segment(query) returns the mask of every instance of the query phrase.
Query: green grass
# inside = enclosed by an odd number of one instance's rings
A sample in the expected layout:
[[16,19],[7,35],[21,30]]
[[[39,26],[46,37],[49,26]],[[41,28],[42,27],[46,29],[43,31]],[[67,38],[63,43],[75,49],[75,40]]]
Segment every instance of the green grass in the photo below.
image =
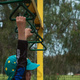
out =
[[[45,76],[44,74],[44,80],[80,80],[80,75],[76,75],[70,76],[72,75],[68,76],[70,75],[60,75],[52,76],[54,75],[48,76],[49,75]],[[6,75],[0,74],[0,80],[7,80],[8,77]],[[33,77],[32,75],[32,79],[30,80],[36,80],[34,75]]]
[[[8,76],[6,75],[0,74],[0,80],[7,80],[8,78]],[[35,79],[34,75],[33,75],[31,80],[35,80]]]
[[58,76],[58,80],[80,80],[80,75],[76,75],[70,76],[72,75],[60,75],[62,76]]
[[0,74],[0,80],[7,80],[8,77],[6,75]]
[[80,80],[80,75],[72,75],[74,76],[68,75],[54,75],[56,76],[52,75],[49,76],[47,75],[45,76],[44,74],[44,80]]

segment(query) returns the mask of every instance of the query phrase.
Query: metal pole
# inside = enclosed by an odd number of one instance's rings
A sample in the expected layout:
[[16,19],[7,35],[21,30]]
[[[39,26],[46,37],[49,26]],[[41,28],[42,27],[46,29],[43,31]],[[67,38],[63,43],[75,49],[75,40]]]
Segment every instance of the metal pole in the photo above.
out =
[[[37,64],[41,64],[40,65],[37,69],[37,80],[43,80],[43,51],[37,51]],[[42,22],[42,26],[43,24],[43,0],[37,0],[37,8]],[[38,32],[38,33],[43,39],[43,28],[41,26]],[[38,42],[37,49],[41,49],[39,48],[43,49],[43,45],[42,45],[39,43]]]

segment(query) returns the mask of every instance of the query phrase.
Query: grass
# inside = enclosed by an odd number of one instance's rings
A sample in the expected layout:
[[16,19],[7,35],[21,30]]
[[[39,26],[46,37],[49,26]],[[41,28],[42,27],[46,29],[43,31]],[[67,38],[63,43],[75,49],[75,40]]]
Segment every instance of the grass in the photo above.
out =
[[[80,80],[80,75],[72,75],[74,76],[68,75],[63,75],[51,76],[45,76],[44,74],[44,80]],[[8,77],[6,75],[0,74],[0,80],[7,80]],[[36,76],[32,76],[32,79],[30,80],[36,80],[34,77]]]
[[74,76],[70,75],[61,75],[60,77],[59,75],[57,79],[60,80],[80,80],[80,75],[72,75]]
[[44,74],[44,80],[80,80],[80,75],[72,75],[74,76],[68,75],[55,75],[57,76],[52,75],[48,76],[48,75],[45,76]]
[[[0,74],[0,80],[7,80],[8,78],[8,76],[6,75]],[[33,75],[31,80],[35,80],[35,79],[34,75]]]
[[0,74],[0,80],[7,80],[8,77],[6,75]]

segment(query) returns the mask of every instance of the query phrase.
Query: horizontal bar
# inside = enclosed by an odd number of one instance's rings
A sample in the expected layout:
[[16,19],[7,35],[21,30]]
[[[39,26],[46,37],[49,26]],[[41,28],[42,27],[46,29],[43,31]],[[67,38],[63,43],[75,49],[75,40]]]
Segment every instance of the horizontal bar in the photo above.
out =
[[0,4],[4,5],[2,4],[8,4],[21,2],[27,2],[27,3],[31,1],[32,0],[26,0],[28,1],[24,0],[14,0],[10,1],[0,1]]

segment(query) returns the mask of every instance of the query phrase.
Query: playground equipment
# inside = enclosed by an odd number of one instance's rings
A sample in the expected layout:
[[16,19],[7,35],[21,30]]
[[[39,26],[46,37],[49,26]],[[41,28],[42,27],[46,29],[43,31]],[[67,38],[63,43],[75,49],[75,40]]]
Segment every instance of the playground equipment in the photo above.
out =
[[[37,80],[43,80],[43,51],[47,50],[46,49],[46,47],[43,43],[43,0],[37,0],[37,8],[34,0],[10,0],[6,1],[0,1],[1,6],[2,5],[14,3],[17,3],[19,5],[15,8],[17,9],[14,9],[9,18],[11,21],[15,21],[17,19],[13,19],[12,17],[16,11],[17,11],[20,6],[22,6],[26,11],[24,15],[22,16],[26,16],[26,21],[30,24],[32,31],[32,32],[36,34],[36,41],[30,41],[28,42],[33,44],[28,48],[33,51],[37,51],[37,63],[41,65],[37,68]],[[36,42],[37,44],[37,49],[32,49],[32,47]],[[16,26],[15,32],[19,32],[17,30],[17,28]],[[30,23],[30,20],[34,21],[32,22],[34,23]],[[37,32],[36,30],[37,28]],[[44,46],[44,50],[43,48]]]
[[[43,28],[43,24],[40,17],[37,9],[36,4],[34,0],[9,0],[7,1],[1,1],[0,4],[2,5],[14,3],[17,3],[18,5],[12,12],[9,17],[10,20],[12,21],[16,21],[16,18],[12,18],[14,14],[19,8],[19,7],[23,7],[26,11],[23,16],[27,17],[26,18],[26,20],[31,27],[32,31],[32,33],[35,33],[36,35],[36,40],[34,41],[28,41],[28,43],[32,43],[29,48],[29,50],[34,51],[45,51],[46,49],[46,47],[43,43],[43,38],[38,34],[38,30],[41,28],[39,27]],[[42,44],[44,48],[42,49],[38,48],[40,49],[32,49],[33,45],[37,43],[41,43],[41,46]],[[15,31],[17,34],[18,32],[17,27],[16,26]],[[30,22],[31,21],[33,22]]]

